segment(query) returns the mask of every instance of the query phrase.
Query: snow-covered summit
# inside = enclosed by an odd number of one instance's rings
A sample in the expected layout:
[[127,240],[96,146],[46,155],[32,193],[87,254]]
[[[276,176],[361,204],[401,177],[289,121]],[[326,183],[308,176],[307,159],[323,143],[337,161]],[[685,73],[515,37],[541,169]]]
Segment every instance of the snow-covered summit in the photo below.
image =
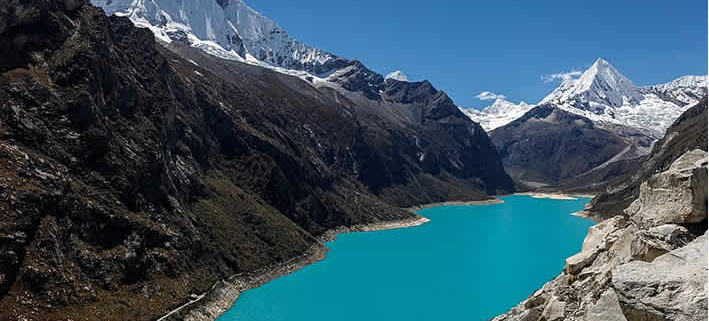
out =
[[604,106],[619,107],[631,103],[636,103],[642,100],[643,96],[639,87],[635,86],[627,77],[622,74],[606,60],[600,58],[577,79],[570,79],[565,81],[549,95],[539,103],[552,103],[561,104],[574,102],[588,105],[599,104]]
[[408,81],[408,77],[401,71],[400,70],[396,70],[396,71],[390,73],[385,76],[385,80],[390,79],[396,80],[399,81]]
[[[615,128],[619,125],[642,130],[652,137],[660,138],[668,126],[684,111],[707,95],[707,76],[684,76],[665,84],[641,87],[636,85],[607,61],[600,58],[578,78],[565,80],[550,94],[536,105],[548,104],[588,118],[600,127]],[[523,103],[515,104],[508,102],[503,97],[496,100],[494,104],[480,111],[472,109],[461,110],[473,120],[480,123],[488,131],[504,125],[520,117],[535,106]]]
[[538,104],[550,104],[568,111],[587,117],[602,127],[611,124],[622,125],[644,130],[652,137],[661,137],[667,127],[691,104],[695,103],[706,94],[706,89],[700,78],[689,78],[683,77],[668,84],[658,86],[642,87],[637,86],[608,62],[600,58],[577,79],[566,80]]
[[493,104],[484,108],[481,110],[462,108],[460,110],[474,121],[479,123],[486,131],[490,131],[494,129],[502,126],[522,116],[535,106],[531,105],[523,101],[518,104],[516,104],[507,100],[504,97],[500,97],[495,100]]
[[137,26],[149,28],[160,40],[167,42],[179,42],[193,46],[220,57],[245,62],[308,72],[314,74],[325,74],[346,64],[346,60],[319,49],[310,47],[295,40],[272,20],[252,9],[241,0],[90,0],[93,4],[103,8],[106,13],[129,17]]
[[678,103],[687,105],[695,103],[707,94],[707,76],[705,75],[698,76],[692,75],[683,76],[668,83],[646,87],[647,90],[653,92],[667,100],[673,100]]

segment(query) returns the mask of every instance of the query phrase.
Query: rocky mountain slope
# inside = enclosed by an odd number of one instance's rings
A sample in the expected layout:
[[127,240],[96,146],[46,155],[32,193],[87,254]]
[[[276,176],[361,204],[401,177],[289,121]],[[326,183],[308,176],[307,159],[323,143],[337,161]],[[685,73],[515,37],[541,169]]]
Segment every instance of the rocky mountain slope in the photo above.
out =
[[563,272],[513,309],[492,320],[617,320],[621,321],[660,320],[707,320],[707,154],[705,150],[693,149],[677,154],[681,150],[686,150],[687,142],[698,140],[697,133],[692,126],[686,125],[690,118],[703,118],[704,142],[702,146],[706,149],[706,100],[703,101],[703,116],[690,109],[673,127],[680,131],[668,131],[662,147],[655,148],[650,157],[654,169],[663,169],[649,174],[640,185],[638,195],[624,211],[590,228],[579,253],[566,259]]
[[639,132],[628,133],[638,138],[633,142],[613,131],[596,126],[594,122],[587,118],[567,111],[550,104],[545,104],[534,108],[518,119],[491,132],[490,137],[497,147],[506,169],[518,181],[531,187],[555,186],[565,181],[597,168],[606,166],[614,161],[626,158],[632,158],[642,154],[641,148],[649,148],[652,141]]
[[[598,191],[614,180],[638,168],[632,165],[632,159],[645,156],[650,152],[653,141],[661,136],[674,119],[706,95],[706,76],[686,76],[667,84],[648,87],[638,87],[605,60],[599,59],[579,78],[565,81],[539,104],[521,117],[491,131],[490,135],[503,157],[503,162],[510,173],[524,184],[534,187],[548,186],[552,188],[579,191]],[[484,117],[471,117],[484,123],[507,118],[494,116],[488,112]],[[556,115],[566,115],[561,122],[556,120]],[[546,119],[547,115],[555,115],[553,119]],[[514,107],[514,111],[523,110]]]
[[400,207],[443,200],[486,198],[488,193],[509,192],[514,188],[485,132],[457,109],[450,99],[427,82],[411,83],[389,80],[358,67],[339,75],[353,86],[375,79],[384,97],[381,104],[367,97],[373,92],[361,90],[348,95],[257,66],[217,58],[176,42],[168,49],[156,43],[150,30],[136,28],[126,17],[108,16],[84,0],[6,1],[0,14],[0,94],[0,252],[0,319],[150,320],[184,303],[191,294],[202,293],[218,280],[236,273],[253,271],[298,256],[317,242],[316,237],[335,227],[411,218]]
[[666,171],[677,157],[691,150],[707,150],[707,98],[704,98],[701,102],[693,106],[680,116],[670,127],[664,137],[655,143],[650,157],[641,163],[641,168],[622,181],[610,186],[592,200],[590,214],[596,217],[605,218],[619,214],[639,195],[641,184],[656,173]]
[[[330,53],[307,45],[297,41],[275,22],[249,7],[241,0],[202,0],[192,1],[150,0],[91,0],[92,3],[104,9],[107,15],[127,16],[136,26],[150,29],[161,42],[168,43],[179,43],[200,49],[212,55],[223,58],[260,66],[304,79],[319,87],[327,87],[349,91],[363,91],[369,99],[378,100],[385,78],[381,75],[369,70],[359,60],[342,58]],[[404,80],[403,73],[395,73],[397,80]]]

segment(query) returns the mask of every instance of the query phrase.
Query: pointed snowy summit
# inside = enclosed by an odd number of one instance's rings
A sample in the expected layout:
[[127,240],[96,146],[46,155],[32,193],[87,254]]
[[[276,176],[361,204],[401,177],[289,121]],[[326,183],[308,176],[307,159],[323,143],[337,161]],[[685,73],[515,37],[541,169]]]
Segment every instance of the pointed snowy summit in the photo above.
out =
[[386,75],[385,80],[391,79],[399,81],[408,81],[408,77],[401,71],[400,70],[396,70],[396,71],[390,73]]
[[639,102],[643,97],[642,90],[620,72],[607,61],[599,57],[591,67],[584,72],[578,79],[571,79],[565,81],[549,95],[541,101],[541,103],[568,104],[581,108],[596,109],[592,106],[596,104],[613,107],[619,107],[625,105]]
[[690,104],[698,101],[706,92],[706,88],[700,87],[703,83],[701,77],[679,79],[664,86],[639,87],[634,84],[607,61],[600,58],[578,78],[565,81],[549,95],[540,102],[540,104],[550,104],[570,112],[590,118],[595,123],[602,127],[610,128],[609,124],[617,124],[644,130],[653,137],[658,138],[662,136],[665,130]]

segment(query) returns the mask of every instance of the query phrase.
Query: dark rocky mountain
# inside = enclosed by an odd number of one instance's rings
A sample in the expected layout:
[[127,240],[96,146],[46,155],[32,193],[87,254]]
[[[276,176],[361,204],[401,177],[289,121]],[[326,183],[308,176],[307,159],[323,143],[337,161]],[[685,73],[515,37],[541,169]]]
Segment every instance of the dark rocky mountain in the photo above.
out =
[[[544,104],[534,108],[518,119],[491,132],[490,137],[497,147],[504,164],[510,175],[521,183],[533,188],[562,185],[570,182],[581,174],[606,167],[615,160],[620,160],[637,152],[637,143],[649,148],[651,140],[638,133],[638,140],[634,143],[610,130],[598,127],[589,119],[556,107],[551,104]],[[594,179],[582,183],[588,185],[599,183]],[[634,133],[628,133],[627,137]]]
[[668,129],[665,136],[654,144],[651,154],[642,164],[640,169],[627,178],[609,186],[602,194],[596,196],[590,203],[590,214],[600,218],[611,217],[622,213],[623,209],[627,208],[638,196],[641,184],[654,174],[666,171],[674,161],[687,152],[697,149],[707,151],[708,142],[707,137],[707,97],[683,113]]
[[316,237],[331,228],[411,217],[399,208],[432,201],[486,199],[489,193],[511,192],[514,188],[485,132],[456,109],[448,97],[427,83],[381,83],[387,99],[371,100],[361,90],[346,96],[337,90],[317,89],[302,80],[262,68],[216,58],[175,43],[169,49],[157,44],[149,30],[135,28],[127,18],[108,17],[84,0],[1,0],[0,15],[0,185],[0,319],[150,320],[183,303],[190,294],[203,292],[221,278],[298,256],[316,241]]

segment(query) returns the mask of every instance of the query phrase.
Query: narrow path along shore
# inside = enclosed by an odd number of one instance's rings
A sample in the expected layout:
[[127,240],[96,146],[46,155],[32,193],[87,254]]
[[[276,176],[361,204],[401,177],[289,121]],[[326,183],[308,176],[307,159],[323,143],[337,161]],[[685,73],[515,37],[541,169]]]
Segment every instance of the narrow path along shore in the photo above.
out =
[[247,290],[258,287],[276,278],[289,274],[306,266],[324,259],[328,250],[324,243],[333,241],[338,234],[354,232],[362,232],[377,231],[411,227],[422,225],[431,220],[415,214],[412,218],[396,221],[387,221],[368,224],[360,224],[350,227],[340,227],[328,231],[318,238],[318,242],[314,244],[301,255],[284,262],[276,264],[248,273],[238,274],[216,283],[207,292],[192,298],[185,304],[158,319],[160,321],[186,320],[191,321],[210,321],[216,319],[233,306],[241,293]]

